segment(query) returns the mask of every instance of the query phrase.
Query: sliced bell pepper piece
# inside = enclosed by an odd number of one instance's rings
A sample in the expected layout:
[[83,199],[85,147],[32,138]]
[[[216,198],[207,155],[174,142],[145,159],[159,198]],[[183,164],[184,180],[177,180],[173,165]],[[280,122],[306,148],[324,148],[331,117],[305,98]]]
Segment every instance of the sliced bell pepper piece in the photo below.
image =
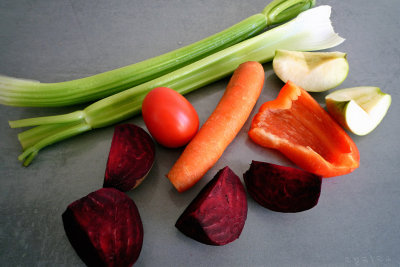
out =
[[277,149],[292,161],[304,170],[326,177],[343,175],[351,172],[359,166],[359,153],[355,144],[347,134],[313,98],[303,89],[299,87],[289,80],[281,90],[277,98],[262,105],[252,121],[251,127],[248,133],[251,139],[256,143],[264,147]]

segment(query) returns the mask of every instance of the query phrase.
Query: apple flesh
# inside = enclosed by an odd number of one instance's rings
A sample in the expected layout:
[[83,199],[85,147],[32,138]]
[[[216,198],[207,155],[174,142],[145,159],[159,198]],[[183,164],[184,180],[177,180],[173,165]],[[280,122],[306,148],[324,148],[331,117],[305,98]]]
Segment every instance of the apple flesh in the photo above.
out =
[[346,58],[346,54],[341,52],[303,52],[283,50],[277,50],[273,62],[273,69],[277,76],[285,83],[290,80],[307,91],[312,92],[322,92],[336,87],[342,83],[347,76],[349,69],[348,62]]
[[326,105],[329,112],[344,128],[357,135],[363,136],[374,130],[382,120],[386,114],[391,104],[391,95],[384,93],[377,87],[353,87],[355,88],[350,88],[338,90],[326,96]]

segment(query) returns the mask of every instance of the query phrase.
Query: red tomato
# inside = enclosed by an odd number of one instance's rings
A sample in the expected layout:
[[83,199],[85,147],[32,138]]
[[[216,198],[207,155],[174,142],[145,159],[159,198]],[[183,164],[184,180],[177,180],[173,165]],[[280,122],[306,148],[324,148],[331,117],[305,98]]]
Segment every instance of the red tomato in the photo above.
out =
[[196,134],[199,127],[199,120],[197,112],[187,99],[177,92],[167,87],[158,87],[149,92],[144,99],[142,106],[142,115],[147,128],[155,140],[162,145],[172,148],[176,148],[186,145],[194,136]]

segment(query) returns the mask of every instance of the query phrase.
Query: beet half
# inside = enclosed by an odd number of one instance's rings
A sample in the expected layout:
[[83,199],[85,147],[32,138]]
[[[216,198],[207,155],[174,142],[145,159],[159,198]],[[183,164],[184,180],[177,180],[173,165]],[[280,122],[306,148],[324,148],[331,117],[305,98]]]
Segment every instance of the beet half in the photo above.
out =
[[227,244],[239,238],[244,226],[247,216],[247,201],[244,187],[239,178],[229,167],[225,167],[218,172],[215,176],[200,192],[184,211],[177,221],[175,225],[179,230],[187,236],[205,244],[218,246]]
[[84,263],[89,266],[131,266],[135,263],[139,256],[141,251],[143,240],[143,227],[139,212],[133,200],[123,193],[113,188],[102,188],[70,204],[62,215],[65,232],[71,244]]
[[272,164],[264,162],[252,161],[250,168],[244,175],[244,180],[249,194],[255,201],[264,207],[274,211],[283,212],[299,212],[313,208],[318,202],[321,190],[322,177],[299,169]]
[[123,124],[115,127],[114,133],[108,158],[103,187],[113,187],[123,192],[128,191],[138,186],[144,179],[150,170],[154,162],[155,156],[155,146],[153,141],[149,134],[140,127],[132,124]]

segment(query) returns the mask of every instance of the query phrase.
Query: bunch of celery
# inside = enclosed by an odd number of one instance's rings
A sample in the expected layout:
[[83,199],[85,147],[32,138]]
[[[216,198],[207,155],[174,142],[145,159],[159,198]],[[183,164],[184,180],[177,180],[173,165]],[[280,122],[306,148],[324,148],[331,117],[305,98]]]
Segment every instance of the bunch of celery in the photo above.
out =
[[81,110],[73,112],[68,114],[19,120],[10,122],[10,127],[18,127],[37,126],[19,134],[19,139],[24,151],[18,158],[27,166],[42,148],[54,143],[96,128],[107,126],[129,118],[134,115],[140,113],[142,101],[147,93],[152,89],[159,86],[164,86],[172,88],[180,93],[185,94],[230,74],[242,63],[246,61],[257,61],[262,63],[272,60],[276,49],[282,49],[302,51],[312,51],[330,48],[342,43],[344,39],[338,36],[333,30],[330,19],[331,8],[327,6],[321,6],[303,12],[295,19],[252,38],[225,49],[179,69],[165,75],[98,101]]
[[0,103],[13,106],[56,107],[82,103],[100,99],[159,77],[196,61],[239,42],[258,34],[268,26],[278,24],[294,17],[301,12],[310,8],[315,4],[315,0],[274,0],[260,13],[252,16],[225,30],[195,43],[156,57],[138,63],[85,78],[57,83],[41,83],[36,81],[0,76]]

